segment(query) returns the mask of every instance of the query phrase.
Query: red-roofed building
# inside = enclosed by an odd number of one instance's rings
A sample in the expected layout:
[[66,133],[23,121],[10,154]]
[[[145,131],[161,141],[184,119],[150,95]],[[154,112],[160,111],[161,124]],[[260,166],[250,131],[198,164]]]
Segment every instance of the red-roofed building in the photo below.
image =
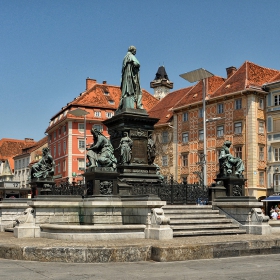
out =
[[14,166],[14,164],[13,157],[18,154],[21,153],[22,149],[32,146],[36,143],[33,139],[29,138],[25,138],[24,140],[12,139],[6,138],[2,138],[0,141],[0,161],[5,163],[5,159],[9,161],[9,165],[13,172]]
[[[268,82],[274,77],[280,73],[280,71],[267,68],[257,65],[251,62],[246,61],[239,69],[232,67],[227,68],[227,79],[215,76],[208,79],[206,102],[206,111],[207,129],[206,133],[207,141],[207,181],[209,186],[213,182],[219,170],[218,159],[219,155],[219,151],[226,139],[232,141],[231,153],[235,156],[241,157],[245,165],[244,177],[248,179],[247,184],[247,191],[246,195],[252,195],[258,197],[266,195],[267,184],[266,183],[266,169],[267,165],[266,150],[266,107],[265,98],[267,94],[262,88],[263,84]],[[178,140],[177,153],[178,165],[174,167],[176,171],[175,176],[178,180],[183,177],[187,177],[189,183],[197,182],[198,178],[196,172],[200,170],[197,162],[199,162],[199,154],[203,152],[203,136],[204,138],[202,111],[202,82],[200,81],[179,100],[173,107],[173,118],[178,120],[176,124],[174,121],[174,129],[177,133]]]
[[263,89],[268,92],[266,99],[266,118],[267,130],[266,128],[267,136],[267,184],[270,189],[269,194],[271,194],[274,192],[280,192],[280,73],[278,73],[267,83],[263,84]]
[[[46,131],[48,135],[48,143],[50,150],[55,162],[55,173],[54,178],[56,183],[60,183],[68,177],[71,183],[74,177],[77,182],[83,180],[82,174],[85,166],[85,147],[93,142],[91,132],[92,127],[101,130],[104,135],[109,137],[107,127],[102,124],[102,121],[112,117],[119,104],[121,91],[119,86],[108,85],[105,80],[101,85],[94,79],[86,78],[86,90],[70,102],[51,118],[50,123]],[[143,90],[142,103],[147,111],[157,104],[158,100],[145,90]],[[69,113],[77,109],[81,109],[87,112],[86,119],[86,144],[85,142],[84,119],[83,115],[79,117]]]

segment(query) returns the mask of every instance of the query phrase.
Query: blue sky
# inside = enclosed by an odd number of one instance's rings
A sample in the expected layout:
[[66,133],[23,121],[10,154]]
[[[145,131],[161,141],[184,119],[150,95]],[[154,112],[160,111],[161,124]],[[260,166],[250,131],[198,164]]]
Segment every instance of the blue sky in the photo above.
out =
[[100,82],[104,80],[113,85],[120,85],[122,59],[127,51],[128,46],[133,45],[137,47],[137,57],[141,64],[141,87],[153,93],[149,86],[159,66],[164,65],[175,90],[188,86],[187,82],[178,76],[180,74],[202,67],[219,76],[226,76],[225,68],[232,66],[240,67],[243,62],[247,60],[269,68],[280,69],[280,16],[280,0],[263,1],[259,0],[195,0],[144,0],[138,1],[114,0],[51,0],[47,1],[37,0],[1,0],[0,5],[0,96],[1,100],[0,129],[0,138],[12,138],[21,139],[28,137],[39,141],[43,136],[51,117],[76,96],[85,90],[85,80],[88,76]]

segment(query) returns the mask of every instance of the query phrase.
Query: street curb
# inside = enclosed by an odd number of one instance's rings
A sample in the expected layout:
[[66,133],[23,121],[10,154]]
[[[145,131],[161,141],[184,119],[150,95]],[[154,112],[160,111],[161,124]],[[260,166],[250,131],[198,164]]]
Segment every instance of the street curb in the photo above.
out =
[[18,260],[49,262],[85,263],[97,263],[120,262],[129,262],[150,261],[165,262],[204,259],[208,259],[232,257],[266,254],[280,254],[280,239],[268,240],[264,241],[260,240],[245,241],[219,242],[205,244],[173,246],[139,246],[135,245],[131,246],[101,247],[77,247],[39,247],[27,246],[23,247],[16,245],[0,245],[0,258]]

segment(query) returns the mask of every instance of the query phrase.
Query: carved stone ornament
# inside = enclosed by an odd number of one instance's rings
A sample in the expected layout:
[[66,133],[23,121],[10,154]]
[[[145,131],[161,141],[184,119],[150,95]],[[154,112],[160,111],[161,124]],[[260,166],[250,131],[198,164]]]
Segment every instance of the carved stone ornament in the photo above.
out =
[[104,181],[100,182],[100,194],[105,195],[109,195],[113,193],[113,182],[111,181]]
[[16,224],[33,224],[35,223],[34,214],[34,209],[30,207],[28,207],[23,213],[15,218]]
[[166,225],[170,224],[170,218],[165,216],[162,208],[155,208],[151,209],[151,225]]

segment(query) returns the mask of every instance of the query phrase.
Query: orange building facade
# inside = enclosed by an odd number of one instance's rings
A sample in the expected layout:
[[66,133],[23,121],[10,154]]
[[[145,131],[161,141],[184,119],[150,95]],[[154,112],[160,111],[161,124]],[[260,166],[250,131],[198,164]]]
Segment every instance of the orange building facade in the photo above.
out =
[[[76,182],[83,181],[83,174],[85,166],[85,161],[86,147],[93,142],[91,131],[92,127],[98,129],[107,137],[109,137],[107,127],[102,124],[102,121],[112,117],[115,111],[118,107],[121,93],[119,86],[108,85],[105,81],[101,84],[97,83],[95,79],[86,79],[86,90],[77,97],[71,102],[70,102],[51,118],[50,123],[46,131],[48,135],[48,143],[50,150],[55,162],[55,172],[54,177],[56,184],[64,182],[68,177],[70,182],[74,181]],[[144,89],[142,100],[144,107],[148,112],[151,108],[159,101],[146,91]],[[77,116],[73,115],[73,110],[80,109],[86,112],[86,128],[84,125],[85,121],[84,116]]]
[[[203,147],[203,139],[206,135],[207,151],[206,155],[207,173],[207,186],[211,185],[219,172],[219,166],[218,162],[219,152],[225,140],[232,141],[231,154],[242,159],[245,166],[244,176],[247,180],[246,185],[246,195],[252,195],[258,197],[265,196],[267,188],[267,146],[266,123],[266,92],[262,89],[262,85],[278,75],[280,71],[263,67],[247,61],[238,69],[231,67],[227,68],[227,79],[215,76],[208,78],[206,85],[207,89],[206,104],[206,134],[203,130],[202,99],[202,81],[192,87],[173,92],[168,95],[180,96],[180,92],[184,91],[183,97],[178,101],[169,97],[169,102],[164,101],[165,97],[150,111],[151,115],[159,117],[162,121],[156,127],[154,136],[161,152],[157,155],[156,162],[161,168],[163,175],[173,174],[178,181],[186,176],[188,183],[198,182],[200,171],[200,155],[204,154]],[[156,109],[161,107],[163,103],[168,104],[165,110],[158,114]]]

